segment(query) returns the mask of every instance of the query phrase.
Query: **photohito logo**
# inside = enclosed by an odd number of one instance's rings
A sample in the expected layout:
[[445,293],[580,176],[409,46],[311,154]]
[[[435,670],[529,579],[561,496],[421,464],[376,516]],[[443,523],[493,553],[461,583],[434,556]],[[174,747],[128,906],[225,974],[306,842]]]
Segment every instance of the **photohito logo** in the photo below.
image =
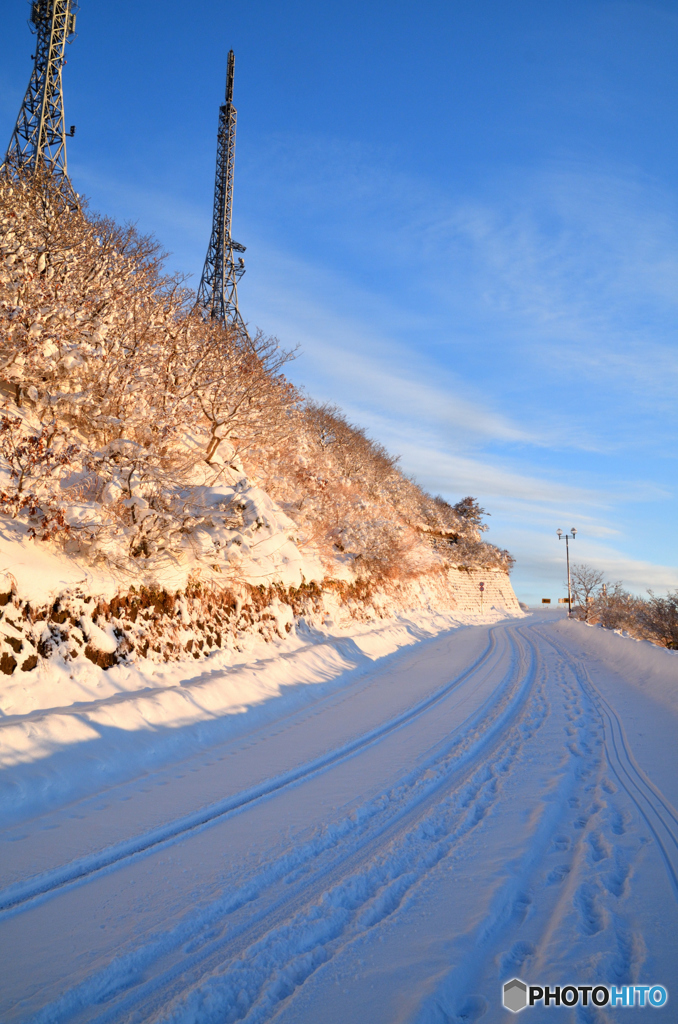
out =
[[591,1004],[600,1007],[608,1005],[613,1008],[622,1007],[661,1007],[667,1002],[668,994],[667,989],[660,985],[594,986],[570,985],[550,987],[535,986],[529,985],[520,979],[514,978],[503,985],[503,1007],[515,1013],[538,1004],[548,1007],[553,1006],[564,1006],[571,1007],[579,1005],[587,1006]]

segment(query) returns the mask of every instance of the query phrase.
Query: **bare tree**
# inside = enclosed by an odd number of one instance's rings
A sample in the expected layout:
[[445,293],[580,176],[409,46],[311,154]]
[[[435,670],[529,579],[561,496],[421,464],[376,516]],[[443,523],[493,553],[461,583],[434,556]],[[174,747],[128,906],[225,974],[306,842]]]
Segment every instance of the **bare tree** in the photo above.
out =
[[643,603],[642,599],[628,592],[620,580],[612,584],[604,584],[598,593],[589,620],[598,622],[606,628],[615,629],[623,629],[633,633],[637,621],[640,607]]
[[638,610],[637,618],[646,638],[657,644],[678,651],[678,590],[667,593],[665,598],[655,596],[653,592],[649,590],[650,600],[642,602]]
[[604,574],[588,565],[574,563],[571,567],[570,574],[573,601],[580,606],[583,620],[588,622],[593,609],[593,602],[601,590],[605,580]]

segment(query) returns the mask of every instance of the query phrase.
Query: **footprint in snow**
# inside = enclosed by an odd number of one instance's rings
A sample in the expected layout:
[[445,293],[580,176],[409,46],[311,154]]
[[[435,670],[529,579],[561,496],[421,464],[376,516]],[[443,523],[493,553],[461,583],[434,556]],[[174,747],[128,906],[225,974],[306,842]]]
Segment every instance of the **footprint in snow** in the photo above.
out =
[[613,834],[620,836],[625,834],[625,822],[624,817],[621,812],[613,808],[610,817],[611,827]]
[[627,879],[630,869],[630,864],[624,852],[616,849],[615,854],[615,868],[604,880],[605,886],[610,893],[619,899],[624,893]]
[[646,958],[646,948],[641,934],[633,931],[623,919],[615,916],[615,936],[617,949],[616,954],[611,964],[611,980],[618,986],[632,984],[640,966]]
[[593,862],[598,862],[609,857],[612,850],[600,834],[596,832],[592,832],[588,837],[588,841],[591,848],[591,854]]
[[554,868],[547,876],[547,884],[551,885],[556,884],[560,884],[567,876],[570,872],[570,865],[562,864]]
[[534,955],[536,951],[536,947],[533,943],[526,941],[517,941],[512,945],[510,949],[502,954],[500,961],[500,974],[513,973],[520,969],[528,958]]
[[532,903],[532,898],[526,893],[519,893],[514,901],[512,910],[514,916],[521,920],[525,919],[529,907]]
[[598,884],[585,883],[580,887],[575,896],[575,903],[580,914],[581,922],[580,926],[583,933],[589,935],[598,934],[604,927],[604,920],[603,913],[597,903],[597,899],[600,891]]

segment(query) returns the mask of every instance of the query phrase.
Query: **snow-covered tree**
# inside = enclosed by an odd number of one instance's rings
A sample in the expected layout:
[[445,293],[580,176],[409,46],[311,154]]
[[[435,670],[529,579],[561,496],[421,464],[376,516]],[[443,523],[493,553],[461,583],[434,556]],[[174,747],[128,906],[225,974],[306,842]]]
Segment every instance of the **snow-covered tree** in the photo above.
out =
[[74,205],[52,178],[38,175],[20,181],[0,174],[0,388],[5,402],[0,414],[0,504],[5,514],[25,523],[34,537],[55,542],[92,560],[102,559],[126,573],[150,573],[193,552],[219,569],[232,569],[248,542],[240,535],[250,514],[252,530],[264,523],[258,511],[245,513],[238,489],[259,482],[298,527],[298,540],[313,544],[322,555],[328,575],[347,573],[379,580],[401,579],[447,565],[510,568],[510,555],[482,541],[484,511],[472,497],[453,504],[427,494],[400,470],[397,460],[334,407],[304,400],[282,372],[293,355],[259,332],[250,339],[231,328],[205,319],[181,278],[163,273],[163,252],[156,241]]

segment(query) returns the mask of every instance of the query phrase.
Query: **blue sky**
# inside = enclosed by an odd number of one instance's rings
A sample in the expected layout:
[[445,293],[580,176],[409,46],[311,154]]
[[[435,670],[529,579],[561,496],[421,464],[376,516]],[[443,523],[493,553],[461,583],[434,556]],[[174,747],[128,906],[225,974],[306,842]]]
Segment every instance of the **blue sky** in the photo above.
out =
[[[246,319],[301,351],[289,375],[318,399],[334,401],[394,452],[426,488],[453,501],[470,493],[491,513],[489,539],[515,554],[514,587],[524,601],[563,594],[564,552],[554,530],[577,527],[574,558],[596,565],[637,592],[677,587],[678,185],[678,10],[674,2],[476,1],[324,0],[161,3],[83,1],[65,72],[66,120],[78,127],[69,149],[69,167],[75,187],[90,197],[92,206],[154,233],[171,252],[170,266],[199,277],[210,231],[216,125],[229,47],[236,52],[235,99],[239,114],[233,235],[248,247],[239,300]],[[0,145],[8,140],[30,72],[32,47],[25,0],[6,0],[0,48]]]

